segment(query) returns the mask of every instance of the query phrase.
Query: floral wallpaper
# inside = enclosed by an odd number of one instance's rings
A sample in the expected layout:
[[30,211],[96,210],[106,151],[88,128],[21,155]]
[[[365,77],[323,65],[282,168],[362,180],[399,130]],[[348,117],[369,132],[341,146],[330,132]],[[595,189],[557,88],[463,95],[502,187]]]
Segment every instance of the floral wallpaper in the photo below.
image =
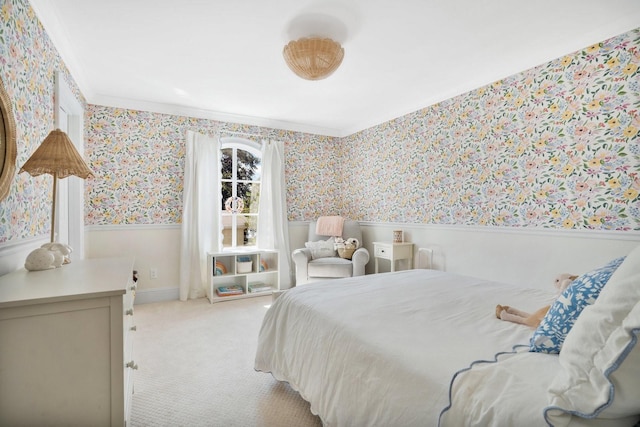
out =
[[[0,0],[0,77],[12,103],[12,109],[16,124],[17,144],[17,172],[53,128],[54,124],[54,76],[56,71],[61,72],[80,101],[84,104],[84,99],[78,89],[48,36],[37,19],[27,0]],[[50,228],[52,181],[51,176],[45,175],[33,178],[27,172],[15,175],[8,197],[0,202],[0,243],[18,240],[48,233]]]
[[[640,28],[524,72],[342,139],[340,156],[343,181],[342,210],[361,220],[392,222],[613,230],[640,230]],[[347,171],[355,171],[356,179],[349,178]]]
[[[87,107],[87,141],[85,152],[90,166],[96,173],[96,177],[85,181],[87,200],[85,223],[90,225],[133,224],[173,224],[181,222],[184,161],[185,155],[185,137],[187,130],[213,135],[240,136],[255,140],[268,139],[285,141],[287,193],[290,217],[305,218],[317,217],[327,211],[327,207],[334,205],[339,193],[334,174],[326,173],[336,162],[336,139],[330,137],[171,115],[91,105]],[[299,204],[299,194],[312,196]]]
[[[86,105],[86,156],[97,177],[86,180],[86,225],[137,224],[174,224],[180,222],[185,132],[189,130],[210,134],[245,135],[257,139],[277,139],[285,142],[288,219],[307,220],[336,212],[362,221],[611,230],[640,230],[640,73],[640,28],[497,82],[344,138],[338,138],[202,119],[92,105]],[[86,103],[27,0],[0,0],[0,76],[12,101],[17,130],[19,168],[51,130],[54,123],[54,72],[60,71],[82,103]],[[9,197],[0,202],[0,244],[45,234],[49,232],[51,180],[48,176],[34,178],[24,173],[15,176]]]
[[336,211],[356,219],[380,222],[418,223],[615,230],[640,230],[640,75],[640,30],[636,30],[462,95],[339,140],[324,137],[189,118],[93,106],[88,111],[88,155],[94,169],[101,172],[99,178],[87,184],[89,196],[87,219],[88,224],[172,224],[180,221],[185,131],[189,129],[211,134],[237,131],[286,141],[286,179],[290,220],[307,220]]

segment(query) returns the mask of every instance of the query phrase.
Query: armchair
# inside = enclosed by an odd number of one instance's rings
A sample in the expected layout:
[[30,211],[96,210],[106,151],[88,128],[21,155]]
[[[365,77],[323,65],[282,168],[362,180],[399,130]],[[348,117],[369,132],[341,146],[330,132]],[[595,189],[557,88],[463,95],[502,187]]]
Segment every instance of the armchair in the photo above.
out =
[[[342,258],[337,255],[333,256],[313,259],[310,248],[303,248],[294,250],[292,254],[292,258],[295,264],[296,278],[296,286],[305,284],[329,278],[339,278],[360,276],[365,274],[365,267],[370,258],[367,249],[360,247],[353,254],[351,260]],[[362,235],[359,223],[356,221],[348,219],[344,221],[342,237],[345,239],[356,238],[362,244]],[[316,221],[312,221],[309,225],[307,242],[314,242],[326,240],[331,236],[320,236],[316,234]]]

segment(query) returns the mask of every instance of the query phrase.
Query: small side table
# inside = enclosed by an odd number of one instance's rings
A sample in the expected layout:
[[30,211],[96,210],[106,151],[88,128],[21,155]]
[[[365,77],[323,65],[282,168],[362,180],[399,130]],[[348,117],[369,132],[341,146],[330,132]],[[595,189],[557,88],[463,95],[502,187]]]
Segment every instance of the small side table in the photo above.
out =
[[408,264],[408,269],[413,269],[413,243],[402,243],[380,242],[373,242],[374,247],[375,269],[375,273],[379,273],[379,259],[386,259],[390,261],[391,265],[391,272],[395,272],[395,265],[396,261],[406,259]]

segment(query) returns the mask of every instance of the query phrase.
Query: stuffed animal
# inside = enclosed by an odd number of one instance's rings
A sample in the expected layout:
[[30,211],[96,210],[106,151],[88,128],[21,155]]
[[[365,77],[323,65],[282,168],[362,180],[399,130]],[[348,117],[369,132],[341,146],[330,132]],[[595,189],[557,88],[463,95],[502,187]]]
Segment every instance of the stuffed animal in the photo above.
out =
[[[496,305],[496,316],[498,319],[526,325],[532,328],[537,328],[549,309],[550,305],[544,307],[531,314],[519,310],[509,306]],[[557,295],[559,296],[578,276],[564,273],[566,274],[560,274],[555,280],[554,286],[558,289]]]

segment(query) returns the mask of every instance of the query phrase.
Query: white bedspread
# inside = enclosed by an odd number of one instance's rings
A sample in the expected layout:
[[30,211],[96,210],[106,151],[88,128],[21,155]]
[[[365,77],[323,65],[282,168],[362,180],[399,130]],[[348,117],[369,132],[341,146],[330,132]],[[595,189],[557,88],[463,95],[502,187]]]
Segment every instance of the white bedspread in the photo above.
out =
[[442,416],[440,427],[480,426],[487,427],[519,426],[534,427],[543,427],[548,426],[543,416],[543,409],[549,405],[547,390],[549,385],[559,370],[558,358],[554,355],[531,352],[524,350],[517,353],[500,355],[497,363],[477,363],[469,370],[459,374],[451,391],[452,404]]
[[326,426],[436,426],[440,412],[447,406],[450,380],[456,372],[481,359],[493,360],[496,353],[511,350],[517,344],[527,345],[533,330],[524,326],[498,320],[495,316],[495,304],[508,304],[530,312],[548,303],[553,299],[552,284],[548,292],[492,282],[430,270],[410,270],[347,279],[319,282],[291,289],[278,298],[265,316],[260,334],[255,364],[256,370],[272,373],[276,379],[287,382],[310,403],[312,412],[320,416]]

